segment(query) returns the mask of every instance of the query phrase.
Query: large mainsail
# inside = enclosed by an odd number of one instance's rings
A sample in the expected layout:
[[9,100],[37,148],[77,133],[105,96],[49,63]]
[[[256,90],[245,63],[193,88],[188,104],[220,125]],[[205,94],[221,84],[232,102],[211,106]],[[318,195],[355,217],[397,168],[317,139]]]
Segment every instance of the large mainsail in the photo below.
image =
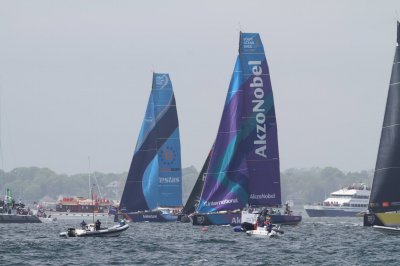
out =
[[212,152],[209,166],[198,210],[201,213],[240,209],[248,205],[276,206],[281,204],[279,161],[277,130],[273,97],[268,67],[261,39],[257,33],[241,33],[239,53],[231,80],[213,152]]
[[171,82],[168,74],[164,74],[154,73],[152,89],[149,99],[145,115],[124,189],[121,200],[120,209],[126,212],[132,212],[148,210],[152,210],[160,206],[165,207],[174,207],[182,205],[182,185],[181,162],[179,130],[176,104]]
[[400,23],[397,21],[397,43],[391,76],[387,100],[385,113],[376,165],[370,199],[369,209],[374,213],[385,212],[400,210],[400,50],[399,46],[400,42]]

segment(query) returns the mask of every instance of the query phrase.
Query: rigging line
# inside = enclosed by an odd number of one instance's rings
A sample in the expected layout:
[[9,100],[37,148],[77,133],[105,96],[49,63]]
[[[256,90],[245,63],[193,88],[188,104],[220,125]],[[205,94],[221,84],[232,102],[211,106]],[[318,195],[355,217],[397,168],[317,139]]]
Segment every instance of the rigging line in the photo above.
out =
[[400,167],[388,167],[384,168],[376,169],[375,172],[383,170],[394,169],[400,169]]
[[93,172],[93,176],[97,185],[97,189],[99,193],[101,199],[103,199],[103,198],[100,188],[99,183],[97,179],[97,177],[95,173],[96,172]]

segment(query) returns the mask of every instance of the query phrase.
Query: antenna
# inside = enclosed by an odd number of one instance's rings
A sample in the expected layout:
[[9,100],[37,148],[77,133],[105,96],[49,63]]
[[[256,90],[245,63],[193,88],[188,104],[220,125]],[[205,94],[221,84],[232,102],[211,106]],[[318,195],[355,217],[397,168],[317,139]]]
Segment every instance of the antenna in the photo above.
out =
[[240,21],[238,21],[238,23],[237,28],[238,26],[237,31],[241,32],[242,30]]

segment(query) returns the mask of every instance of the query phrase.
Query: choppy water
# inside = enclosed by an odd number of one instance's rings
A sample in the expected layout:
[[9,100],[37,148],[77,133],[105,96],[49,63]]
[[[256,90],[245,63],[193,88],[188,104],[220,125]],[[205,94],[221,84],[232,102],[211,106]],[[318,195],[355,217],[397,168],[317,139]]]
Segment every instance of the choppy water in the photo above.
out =
[[269,239],[249,237],[242,233],[234,233],[231,227],[211,226],[204,232],[201,227],[195,227],[188,224],[171,223],[159,224],[144,223],[134,224],[118,238],[76,238],[62,239],[57,235],[62,231],[71,226],[76,227],[81,220],[65,220],[50,224],[0,224],[0,265],[122,265],[145,264],[168,265],[400,265],[400,236],[393,236],[374,231],[370,228],[363,227],[361,218],[305,218],[299,226],[287,226],[280,228],[285,231],[284,237],[277,239]]

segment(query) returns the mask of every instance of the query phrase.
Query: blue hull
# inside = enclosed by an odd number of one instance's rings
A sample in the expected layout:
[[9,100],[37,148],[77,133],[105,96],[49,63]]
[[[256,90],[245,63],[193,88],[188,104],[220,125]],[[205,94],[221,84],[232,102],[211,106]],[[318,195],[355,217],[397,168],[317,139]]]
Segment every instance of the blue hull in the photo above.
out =
[[[138,212],[134,213],[127,213],[123,215],[127,215],[132,222],[176,222],[177,220],[177,215],[167,214],[162,213],[158,212]],[[119,215],[119,219],[125,218],[121,215]]]
[[[193,225],[228,225],[235,226],[241,224],[241,213],[209,213],[207,214],[194,214],[192,219],[193,221]],[[294,215],[288,216],[290,215],[270,215],[272,224],[296,225],[301,222],[302,218],[301,216]]]

